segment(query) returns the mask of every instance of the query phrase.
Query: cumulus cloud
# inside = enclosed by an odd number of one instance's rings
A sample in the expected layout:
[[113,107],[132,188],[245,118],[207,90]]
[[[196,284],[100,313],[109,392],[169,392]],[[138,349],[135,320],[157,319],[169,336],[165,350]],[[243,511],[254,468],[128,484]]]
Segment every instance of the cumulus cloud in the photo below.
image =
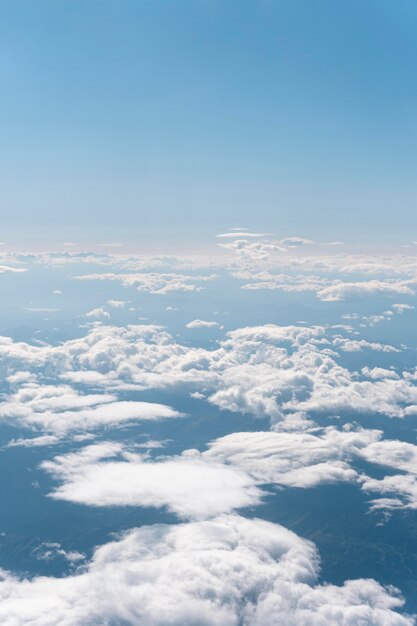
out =
[[110,315],[109,312],[104,309],[104,307],[99,307],[88,311],[85,315],[85,317],[89,318],[106,319],[110,319]]
[[278,243],[274,242],[255,242],[244,239],[237,239],[233,241],[234,242],[218,244],[221,248],[235,252],[244,259],[259,260],[265,260],[269,258],[270,254],[274,252],[285,251],[285,248]]
[[337,348],[345,352],[357,352],[365,350],[368,350],[384,352],[400,352],[400,350],[391,345],[387,344],[382,344],[378,342],[370,342],[366,340],[362,339],[359,340],[355,339],[340,337],[335,337],[332,341],[333,345]]
[[[417,404],[416,376],[405,371],[397,377],[358,380],[358,374],[338,364],[336,348],[341,351],[370,349],[389,353],[398,350],[392,346],[361,340],[347,340],[332,336],[324,327],[288,326],[267,325],[237,329],[228,333],[215,350],[177,344],[166,330],[150,324],[124,327],[102,326],[91,329],[86,336],[68,341],[58,346],[36,346],[0,337],[0,364],[5,376],[13,376],[22,371],[43,376],[50,371],[63,380],[73,383],[88,385],[114,394],[120,390],[131,390],[170,388],[189,393],[203,393],[207,400],[223,409],[253,414],[257,417],[269,417],[276,423],[292,415],[307,414],[312,411],[349,411],[381,413],[394,417],[408,416]],[[16,381],[17,386],[25,385],[24,381]]]
[[91,561],[82,572],[62,578],[37,577],[31,580],[18,578],[4,571],[0,583],[0,619],[3,626],[26,626],[29,622],[35,626],[88,626],[94,624],[125,624],[135,626],[241,626],[325,626],[363,624],[367,626],[410,626],[415,622],[411,617],[398,613],[404,603],[396,589],[383,587],[372,580],[351,580],[339,586],[318,583],[318,556],[314,545],[282,527],[257,519],[250,520],[234,515],[224,515],[211,520],[169,526],[157,525],[131,530],[120,538],[97,549]]
[[363,375],[370,379],[377,380],[389,378],[393,379],[398,380],[400,379],[399,375],[393,370],[379,367],[370,368],[366,366],[361,370]]

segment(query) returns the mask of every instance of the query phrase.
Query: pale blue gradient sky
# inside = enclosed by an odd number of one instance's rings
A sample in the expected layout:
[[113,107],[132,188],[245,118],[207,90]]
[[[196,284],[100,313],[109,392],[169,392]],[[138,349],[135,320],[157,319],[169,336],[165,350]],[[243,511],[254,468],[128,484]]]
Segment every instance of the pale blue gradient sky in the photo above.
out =
[[5,0],[0,2],[0,202],[2,218],[1,240],[15,244],[114,241],[140,247],[196,249],[216,233],[237,225],[266,230],[281,236],[299,235],[315,239],[333,239],[382,246],[417,240],[417,4],[410,0],[268,0],[258,1],[178,0],[174,2],[127,0]]

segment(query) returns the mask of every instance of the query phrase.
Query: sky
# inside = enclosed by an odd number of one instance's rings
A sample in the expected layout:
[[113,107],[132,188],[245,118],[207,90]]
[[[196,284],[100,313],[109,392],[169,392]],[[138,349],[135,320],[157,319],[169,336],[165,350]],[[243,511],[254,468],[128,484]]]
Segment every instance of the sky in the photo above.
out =
[[51,245],[74,240],[88,246],[99,241],[119,242],[136,251],[199,251],[209,237],[228,228],[241,226],[271,231],[279,236],[338,239],[363,247],[403,245],[417,226],[416,135],[417,6],[410,0],[323,0],[231,1],[205,0],[168,2],[119,0],[61,1],[1,0],[0,5],[0,202],[2,218],[1,239],[15,247]]
[[0,626],[365,626],[417,626],[417,135],[417,2],[407,0],[0,0]]

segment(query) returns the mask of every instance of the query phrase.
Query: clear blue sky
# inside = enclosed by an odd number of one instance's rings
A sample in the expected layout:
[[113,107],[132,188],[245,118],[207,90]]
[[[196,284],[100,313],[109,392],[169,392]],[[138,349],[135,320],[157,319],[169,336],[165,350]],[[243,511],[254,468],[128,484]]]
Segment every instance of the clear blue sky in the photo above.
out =
[[0,171],[1,241],[86,241],[109,240],[195,246],[228,227],[246,226],[286,235],[386,243],[417,239],[417,7],[415,0],[269,0],[258,1],[180,0],[0,0]]

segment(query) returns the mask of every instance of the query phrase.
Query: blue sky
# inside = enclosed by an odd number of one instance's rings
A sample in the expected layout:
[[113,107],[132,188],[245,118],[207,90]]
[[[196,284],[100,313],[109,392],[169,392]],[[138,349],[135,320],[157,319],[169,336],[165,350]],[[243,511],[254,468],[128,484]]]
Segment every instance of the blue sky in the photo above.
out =
[[151,247],[196,249],[215,233],[236,225],[265,229],[283,236],[295,235],[380,245],[399,244],[415,238],[417,187],[416,182],[417,6],[409,0],[341,0],[237,2],[202,1],[174,2],[9,0],[0,2],[0,78],[3,92],[0,102],[0,200],[2,211],[2,241],[37,244],[76,240],[87,244],[100,239]]

